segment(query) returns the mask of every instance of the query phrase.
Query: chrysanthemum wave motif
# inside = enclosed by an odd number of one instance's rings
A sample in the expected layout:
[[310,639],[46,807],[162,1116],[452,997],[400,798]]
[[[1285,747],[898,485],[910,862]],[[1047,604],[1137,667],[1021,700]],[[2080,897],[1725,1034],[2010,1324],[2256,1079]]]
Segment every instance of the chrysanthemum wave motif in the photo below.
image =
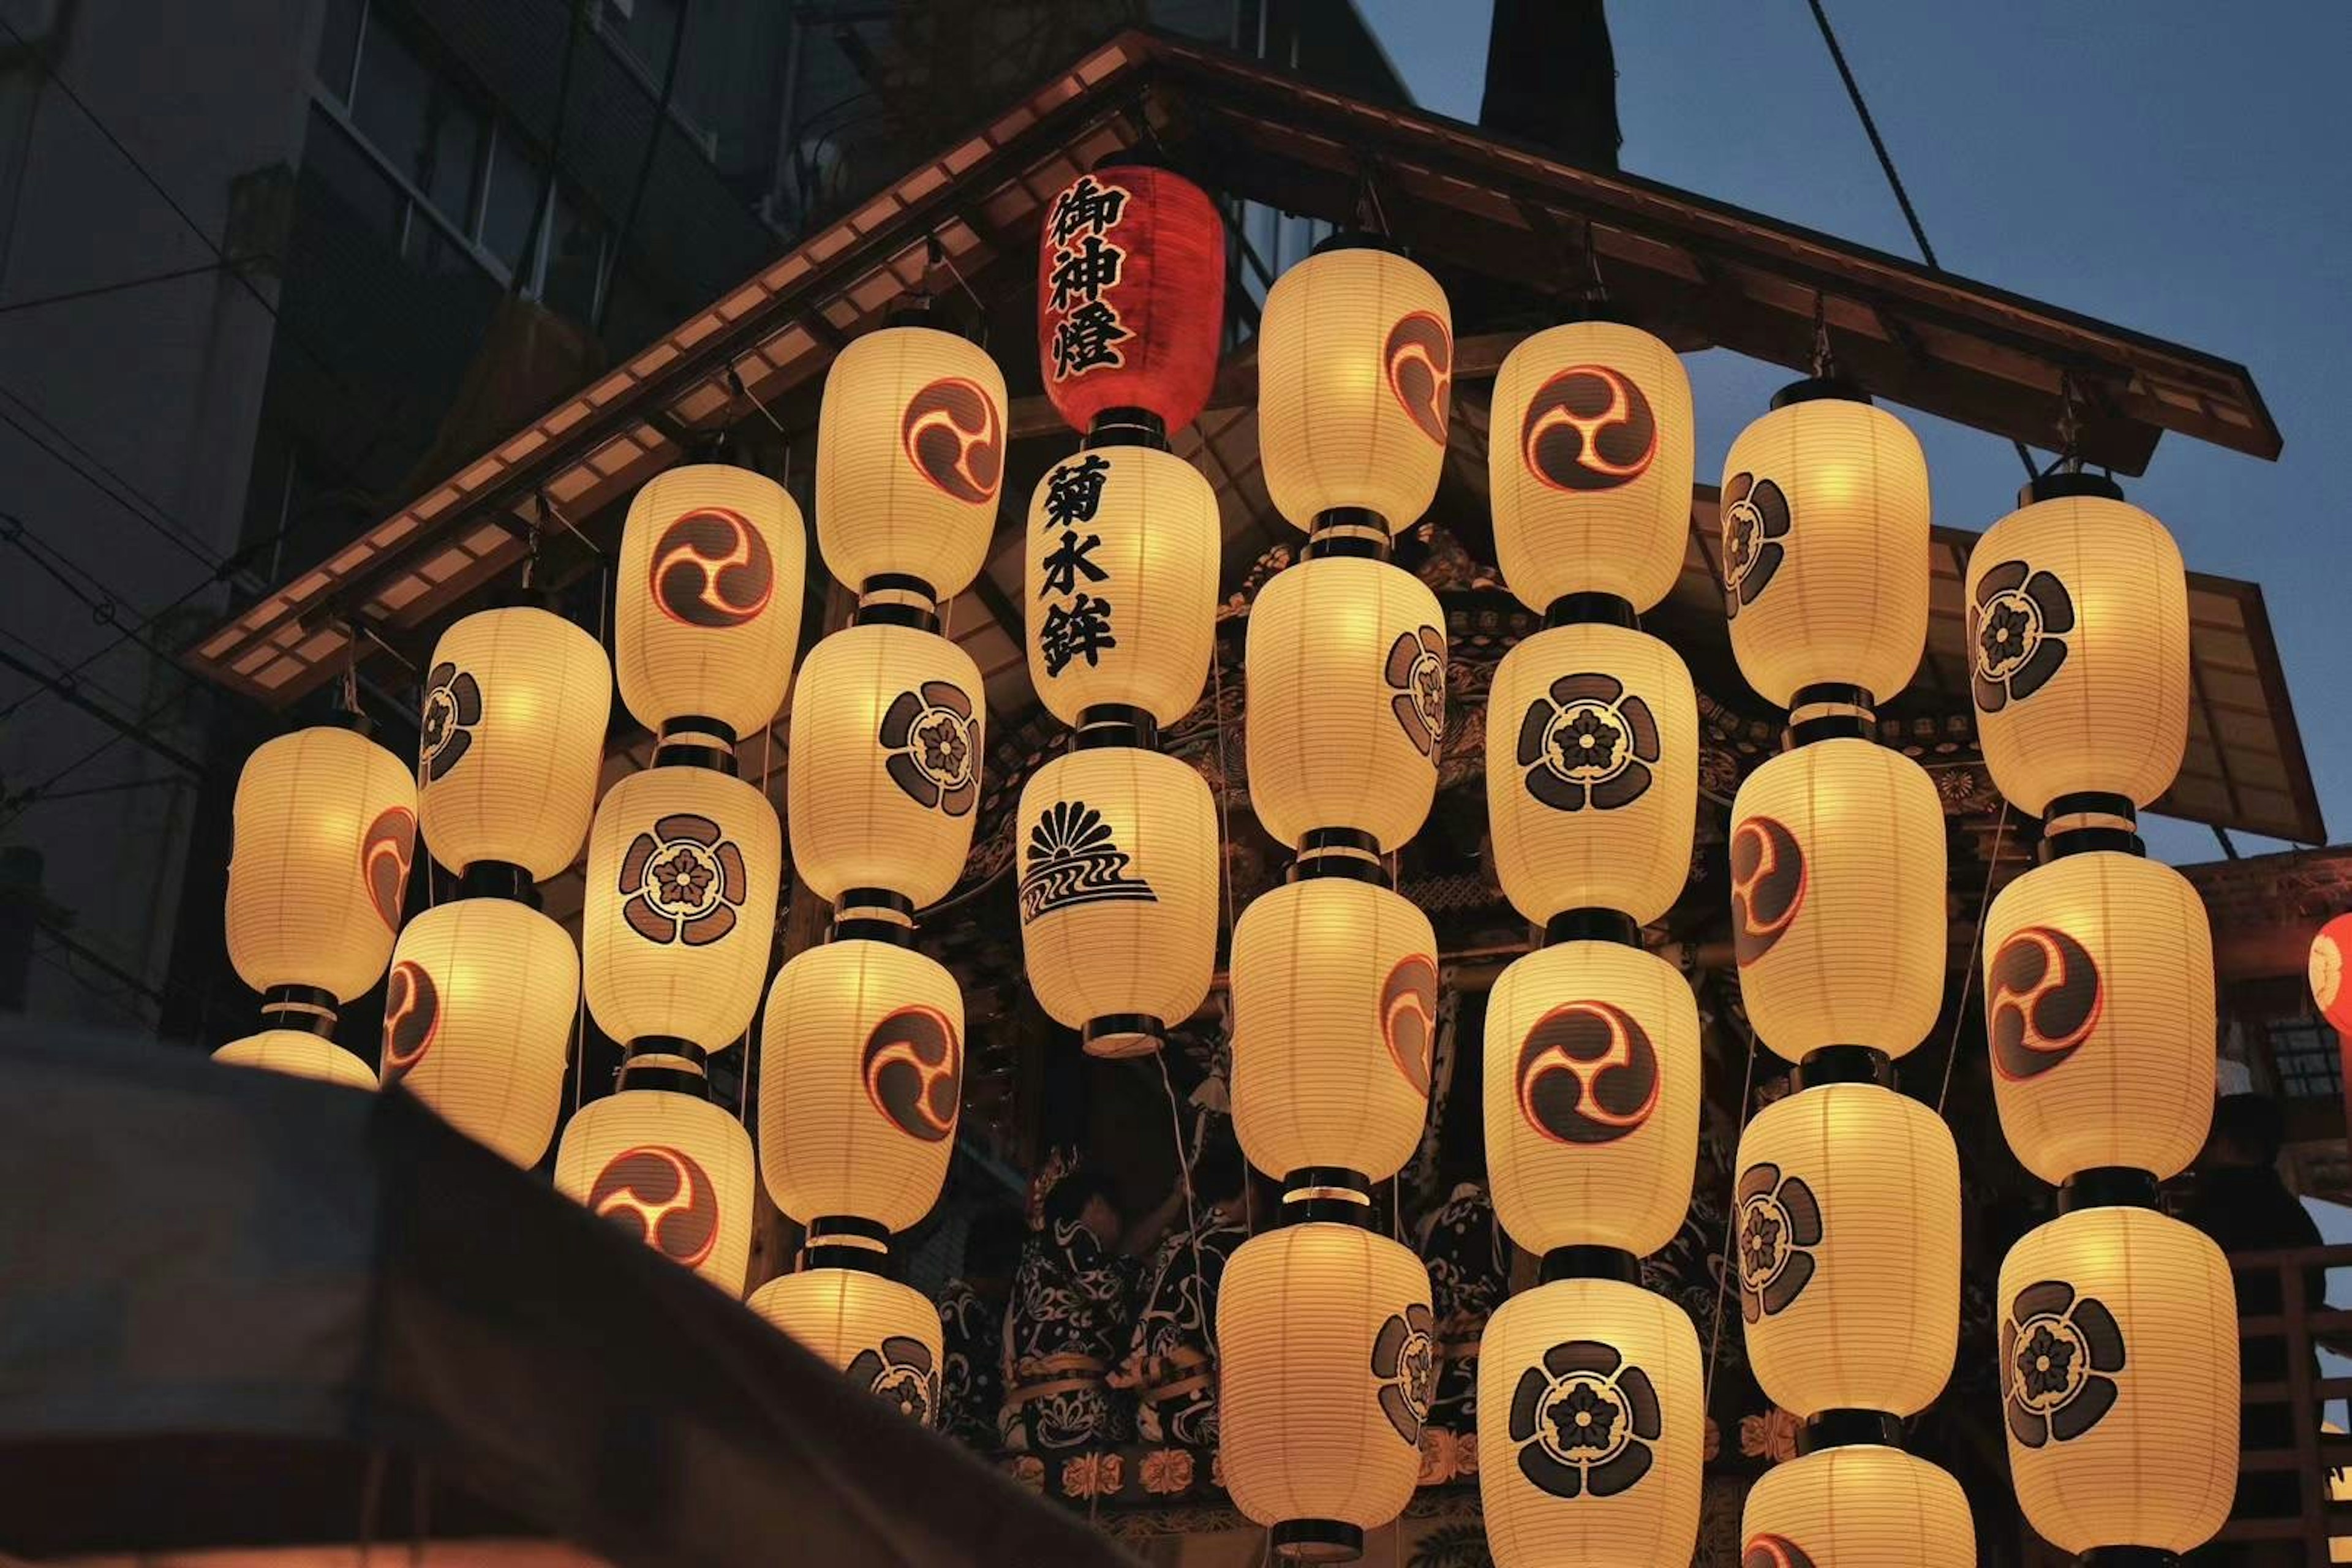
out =
[[1024,924],[1065,909],[1104,901],[1157,901],[1157,895],[1146,879],[1128,872],[1130,856],[1117,846],[1112,827],[1100,812],[1078,799],[1049,803],[1029,831],[1029,860],[1020,879],[1020,904]]

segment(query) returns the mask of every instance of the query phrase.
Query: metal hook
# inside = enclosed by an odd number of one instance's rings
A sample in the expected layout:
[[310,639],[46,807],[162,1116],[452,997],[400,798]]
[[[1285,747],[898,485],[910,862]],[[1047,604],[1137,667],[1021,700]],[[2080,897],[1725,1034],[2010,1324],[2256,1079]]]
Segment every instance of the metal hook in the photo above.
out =
[[1817,288],[1815,292],[1811,373],[1815,379],[1829,379],[1833,373],[1834,363],[1825,310],[1825,294]]
[[2080,472],[2079,439],[2081,429],[2080,406],[2080,391],[2070,370],[2061,369],[2061,390],[2062,405],[2057,428],[2061,445],[2057,466],[2062,472],[2074,473]]

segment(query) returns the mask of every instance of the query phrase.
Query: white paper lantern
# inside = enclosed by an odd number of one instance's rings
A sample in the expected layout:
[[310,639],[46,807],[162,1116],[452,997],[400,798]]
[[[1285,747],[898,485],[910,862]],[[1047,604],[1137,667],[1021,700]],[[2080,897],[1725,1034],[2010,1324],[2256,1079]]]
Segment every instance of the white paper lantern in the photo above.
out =
[[1746,680],[1769,702],[1786,709],[1799,689],[1816,684],[1859,685],[1884,703],[1906,686],[1924,647],[1928,611],[1930,509],[1927,465],[1916,437],[1895,417],[1865,403],[1832,398],[1790,403],[1757,419],[1731,444],[1720,497],[1722,570],[1733,650]]
[[1696,815],[1698,748],[1696,695],[1688,669],[1669,646],[1641,632],[1605,624],[1577,624],[1536,632],[1514,646],[1495,671],[1488,705],[1486,748],[1488,804],[1496,868],[1506,893],[1523,915],[1540,924],[1568,908],[1615,909],[1647,925],[1670,909],[1688,879]]
[[1689,1317],[1676,1302],[1636,1286],[1612,1279],[1561,1279],[1517,1295],[1494,1310],[1478,1347],[1479,1482],[1487,1542],[1497,1568],[1619,1568],[1622,1564],[1685,1564],[1696,1548],[1705,1446],[1704,1370],[1697,1335]]
[[601,1029],[618,1041],[677,1036],[711,1051],[726,1047],[745,1033],[757,1005],[774,932],[782,859],[781,829],[774,808],[758,787],[714,769],[666,764],[632,774],[614,784],[598,809],[590,840],[583,922],[586,999]]
[[268,1028],[227,1044],[213,1052],[213,1061],[257,1068],[363,1089],[374,1089],[378,1085],[377,1074],[362,1058],[321,1036],[302,1028]]
[[1567,594],[1597,593],[1615,595],[1645,611],[1672,591],[1688,550],[1695,459],[1695,421],[1689,379],[1670,346],[1636,327],[1590,321],[1559,326],[1528,336],[1507,356],[1494,384],[1488,447],[1489,489],[1498,563],[1514,594],[1538,614]]
[[1767,1397],[1802,1418],[1831,1409],[1861,1409],[1909,1416],[1933,1401],[1948,1378],[1956,1350],[1959,1301],[1960,1203],[1957,1150],[1948,1130],[1931,1110],[1895,1091],[1867,1083],[1832,1083],[1794,1093],[1758,1112],[1740,1139],[1734,1221],[1738,1291],[1751,1365]]
[[684,464],[655,476],[633,498],[623,536],[614,592],[614,661],[624,701],[638,721],[657,733],[667,721],[690,716],[716,720],[742,739],[772,723],[788,691],[802,622],[807,531],[799,508],[779,484],[750,470],[721,464]]
[[1960,1486],[1944,1470],[1895,1448],[1874,1444],[1830,1448],[1774,1466],[1762,1475],[1748,1493],[1742,1519],[1743,1568],[1974,1568],[1978,1562],[1971,1511]]
[[1603,1245],[1640,1255],[1657,1251],[1673,1239],[1689,1205],[1699,1118],[1702,1058],[1697,1005],[1689,984],[1671,964],[1643,950],[1606,942],[1566,942],[1528,953],[1507,967],[1494,984],[1486,1006],[1484,1074],[1485,1145],[1495,1213],[1513,1239],[1533,1253],[1572,1245]]
[[924,1296],[904,1285],[860,1270],[818,1267],[773,1279],[755,1290],[746,1301],[751,1310],[866,1389],[925,1426],[937,1425],[943,1362],[943,1335],[938,1309]]
[[754,1157],[749,1135],[735,1119],[706,1100],[685,1092],[626,1087],[576,1111],[564,1128],[555,1167],[555,1189],[736,1298],[742,1293],[750,1250]]
[[881,888],[903,895],[919,908],[936,902],[954,886],[969,853],[981,790],[985,721],[982,679],[970,656],[942,637],[908,626],[871,623],[851,626],[822,639],[807,656],[793,715],[787,772],[794,865],[808,887],[831,902],[850,888]]
[[1379,514],[1392,535],[1413,526],[1431,504],[1443,466],[1451,404],[1453,350],[1450,310],[1443,289],[1425,270],[1393,252],[1362,246],[1322,251],[1288,268],[1266,293],[1258,332],[1259,435],[1265,482],[1276,509],[1302,530],[1324,510],[1359,507]]
[[1353,557],[1325,557],[1299,563],[1265,582],[1251,608],[1246,642],[1246,756],[1251,803],[1262,825],[1278,842],[1294,846],[1311,829],[1344,826],[1372,834],[1384,852],[1395,849],[1420,830],[1433,797],[1446,716],[1444,620],[1434,595],[1419,579],[1386,563]]

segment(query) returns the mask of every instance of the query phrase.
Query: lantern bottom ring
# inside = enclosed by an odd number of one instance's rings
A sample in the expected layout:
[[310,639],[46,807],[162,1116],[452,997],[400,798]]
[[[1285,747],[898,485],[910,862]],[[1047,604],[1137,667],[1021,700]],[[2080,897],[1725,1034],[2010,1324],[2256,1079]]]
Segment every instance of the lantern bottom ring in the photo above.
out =
[[2093,1549],[2081,1554],[2077,1560],[2081,1568],[2179,1568],[2183,1559],[2178,1554],[2164,1549],[2137,1546],[2116,1546]]
[[1868,1083],[1890,1089],[1894,1086],[1893,1058],[1887,1052],[1861,1045],[1842,1044],[1821,1047],[1805,1054],[1792,1077],[1793,1087],[1801,1090],[1835,1083]]
[[1363,1532],[1360,1527],[1341,1521],[1326,1520],[1294,1520],[1276,1523],[1271,1531],[1274,1555],[1286,1561],[1311,1563],[1349,1563],[1362,1556]]
[[1106,406],[1095,416],[1082,443],[1082,450],[1123,447],[1142,447],[1164,452],[1170,450],[1166,419],[1149,408],[1132,405]]
[[1548,947],[1564,942],[1584,941],[1611,942],[1632,948],[1641,948],[1641,928],[1632,916],[1621,910],[1596,906],[1573,908],[1554,914],[1543,926],[1543,945]]
[[334,994],[322,988],[292,984],[272,986],[265,994],[259,1011],[265,1027],[297,1030],[331,1037],[337,1021],[339,1002]]
[[1631,600],[1622,595],[1600,591],[1583,591],[1566,594],[1551,601],[1544,611],[1543,623],[1546,630],[1571,625],[1606,625],[1637,630],[1638,615]]
[[2131,1207],[2153,1209],[2159,1207],[2159,1183],[2153,1171],[2124,1166],[2099,1166],[2080,1170],[2062,1183],[2057,1197],[2057,1208],[2062,1215],[2099,1207]]
[[1900,1449],[1904,1447],[1905,1430],[1901,1417],[1885,1411],[1852,1408],[1835,1408],[1820,1411],[1805,1419],[1796,1439],[1800,1457],[1838,1447],[1867,1445]]
[[1087,1055],[1108,1059],[1138,1058],[1150,1055],[1159,1050],[1166,1038],[1166,1026],[1158,1016],[1141,1014],[1111,1014],[1087,1020],[1081,1030],[1082,1047]]
[[1552,1248],[1542,1254],[1538,1282],[1546,1284],[1566,1279],[1610,1279],[1630,1284],[1639,1284],[1639,1261],[1631,1250],[1598,1245],[1576,1244]]

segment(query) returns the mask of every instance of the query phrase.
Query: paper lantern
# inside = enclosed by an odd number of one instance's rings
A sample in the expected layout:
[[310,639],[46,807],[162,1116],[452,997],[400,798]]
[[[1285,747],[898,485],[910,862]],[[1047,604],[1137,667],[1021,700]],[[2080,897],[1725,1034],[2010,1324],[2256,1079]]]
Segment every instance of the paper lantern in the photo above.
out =
[[818,1267],[771,1279],[747,1299],[751,1310],[866,1389],[923,1425],[937,1425],[943,1361],[942,1330],[938,1307],[909,1287],[862,1270]]
[[455,623],[436,643],[422,707],[417,784],[421,826],[435,858],[454,872],[483,860],[520,865],[537,881],[567,868],[578,854],[591,818],[610,712],[611,668],[597,639],[570,622],[540,608],[512,607],[476,613]]
[[794,865],[808,887],[831,902],[850,888],[885,888],[925,907],[946,895],[961,874],[969,851],[980,795],[985,726],[984,689],[971,657],[943,637],[906,626],[873,624],[850,626],[823,639],[808,653],[793,715],[787,770]]
[[2053,1185],[2092,1167],[2130,1167],[2167,1179],[2185,1169],[2205,1142],[2215,1093],[2216,1016],[2214,962],[2207,911],[2194,888],[2170,867],[2132,855],[2098,851],[2067,856],[2025,872],[2000,892],[1985,918],[1983,996],[1998,1110],[2006,1138],[2025,1167]]
[[392,753],[349,729],[320,725],[274,739],[255,749],[240,773],[234,804],[234,834],[226,899],[226,943],[239,977],[257,992],[292,986],[320,989],[347,1003],[368,990],[383,973],[401,921],[416,833],[416,792],[408,767]]
[[374,1089],[378,1085],[377,1074],[362,1058],[319,1034],[298,1028],[268,1028],[226,1044],[213,1052],[213,1061],[257,1068],[363,1089]]
[[667,721],[690,716],[717,721],[740,740],[771,724],[788,692],[802,621],[807,533],[799,508],[780,484],[750,470],[722,464],[687,464],[667,469],[648,481],[633,499],[623,535],[614,593],[614,661],[624,702],[638,721],[657,733]]
[[2054,797],[2080,792],[2120,794],[2145,807],[2169,787],[2184,753],[2188,723],[2190,647],[2187,584],[2180,552],[2167,530],[2147,513],[2119,500],[2087,494],[2039,501],[2010,514],[1986,531],[1970,552],[1966,582],[1972,690],[1979,743],[1995,784],[2024,812],[2039,815]]
[[1931,1110],[1890,1089],[1866,1083],[1832,1083],[1794,1093],[1758,1112],[1740,1139],[1734,1221],[1738,1296],[1750,1362],[1762,1391],[1778,1405],[1803,1417],[1829,1409],[1861,1409],[1908,1416],[1927,1405],[1943,1388],[1954,1361],[1958,1323],[1960,1205],[1957,1151],[1949,1132]]
[[1645,924],[1663,917],[1680,893],[1689,875],[1697,800],[1698,726],[1696,692],[1688,669],[1671,647],[1641,632],[1606,624],[1576,624],[1535,632],[1512,648],[1494,673],[1486,731],[1487,791],[1495,866],[1506,893],[1523,915],[1540,924],[1567,908],[1595,907],[1617,910]]
[[774,808],[758,787],[715,769],[667,764],[628,775],[607,791],[592,828],[582,921],[586,998],[597,1025],[617,1041],[675,1036],[711,1051],[725,1047],[745,1033],[759,1000],[774,931],[782,859],[781,829]]
[[1916,762],[1864,740],[1835,737],[1770,758],[1744,782],[1736,795],[1729,850],[1735,953],[1746,1011],[1758,1037],[1779,1056],[1794,1062],[1811,1050],[1835,1045],[1862,1045],[1900,1058],[1929,1034],[1940,1011],[1947,958],[1945,822],[1936,787]]
[[564,1127],[555,1167],[555,1190],[735,1297],[742,1292],[750,1249],[754,1155],[749,1135],[734,1118],[699,1096],[666,1089],[627,1088],[583,1107]]
[[1478,1347],[1479,1486],[1488,1546],[1496,1568],[1615,1568],[1627,1563],[1686,1563],[1696,1543],[1705,1444],[1704,1370],[1697,1336],[1687,1312],[1669,1299],[1619,1280],[1570,1279],[1542,1285],[1506,1300],[1487,1321]]
[[960,1111],[964,1057],[964,1009],[954,978],[936,962],[909,949],[877,941],[851,939],[806,949],[782,966],[770,991],[762,1026],[759,1109],[763,1179],[778,1209],[802,1224],[822,1217],[855,1215],[901,1232],[918,1223],[936,1201],[950,1163]]
[[1695,458],[1695,421],[1689,379],[1669,345],[1635,327],[1590,321],[1554,327],[1524,339],[1506,358],[1495,381],[1488,445],[1489,488],[1498,564],[1514,594],[1538,614],[1566,595],[1593,592],[1618,596],[1644,611],[1665,597],[1679,575],[1689,544]]
[[1424,269],[1390,250],[1340,241],[1287,269],[1265,294],[1258,334],[1259,437],[1265,484],[1275,507],[1294,525],[1307,530],[1318,514],[1337,509],[1363,509],[1378,515],[1392,536],[1416,524],[1433,499],[1445,452],[1452,387],[1453,349],[1450,311],[1443,289]]
[[1246,641],[1246,758],[1252,806],[1270,836],[1292,846],[1312,828],[1346,827],[1370,833],[1384,851],[1397,848],[1421,828],[1433,801],[1446,719],[1444,619],[1433,594],[1414,576],[1382,562],[1350,557],[1309,559],[1277,574],[1262,586],[1251,609]]
[[1214,376],[1223,318],[1225,232],[1216,208],[1202,189],[1167,169],[1117,163],[1081,175],[1054,198],[1041,230],[1038,310],[1039,364],[1045,390],[1067,424],[1083,433],[1108,409],[1142,408],[1171,432],[1191,423],[1206,404]]
[[2221,1251],[2202,1234],[2153,1211],[2134,1207],[2093,1207],[2068,1214],[2025,1235],[2002,1264],[1999,1289],[2000,1372],[2012,1481],[2027,1521],[2047,1541],[2069,1553],[2121,1544],[2184,1552],[2211,1539],[2230,1511],[2239,1468],[2240,1344],[2231,1273]]
[[1484,1090],[1486,1163],[1496,1214],[1515,1241],[1536,1254],[1569,1245],[1597,1245],[1644,1255],[1664,1248],[1680,1229],[1690,1198],[1699,1118],[1702,1059],[1698,1010],[1690,985],[1672,965],[1647,952],[1611,942],[1559,942],[1519,957],[1496,978],[1486,1011]]
[[403,931],[395,949],[385,996],[382,1058],[383,1082],[406,1089],[457,1129],[523,1169],[535,1166],[549,1147],[560,1114],[570,1042],[579,1001],[580,959],[572,939],[554,921],[524,904],[503,898],[474,898],[440,905],[419,913]]
[[1747,427],[1729,447],[1720,497],[1720,560],[1733,650],[1746,680],[1770,703],[1786,709],[1800,689],[1817,684],[1859,685],[1883,703],[1906,686],[1924,647],[1928,610],[1930,504],[1926,462],[1916,438],[1898,419],[1864,402],[1819,397],[1779,406]]
[[1941,1469],[1896,1448],[1871,1444],[1830,1448],[1774,1466],[1764,1472],[1748,1493],[1742,1518],[1743,1568],[1974,1568],[1978,1561],[1971,1512],[1958,1482]]
[[1224,1482],[1235,1506],[1255,1522],[1274,1527],[1274,1551],[1286,1560],[1349,1561],[1360,1551],[1360,1532],[1397,1517],[1414,1489],[1437,1361],[1428,1274],[1415,1255],[1394,1241],[1350,1225],[1310,1221],[1260,1234],[1238,1247],[1225,1266],[1217,1302],[1220,1436]]
[[818,546],[834,577],[853,589],[887,576],[917,580],[941,602],[968,587],[982,563],[993,529],[1007,445],[1004,378],[986,352],[959,336],[923,327],[894,327],[866,332],[839,352],[827,374],[820,415],[815,488]]
[[1276,887],[1245,908],[1234,932],[1231,984],[1234,1018],[1231,1089],[1236,1130],[1244,1152],[1258,1169],[1277,1177],[1308,1166],[1340,1167],[1381,1182],[1400,1169],[1417,1145],[1425,1119],[1437,1017],[1438,976],[1433,930],[1426,915],[1411,901],[1381,886],[1339,877],[1316,877]]
[[2352,913],[2335,916],[2315,935],[2309,952],[2308,973],[2313,997],[2326,1021],[2340,1032],[2352,1033],[2352,988],[2343,985],[2346,953],[2352,951]]
[[1120,705],[1144,710],[1163,726],[1182,718],[1198,701],[1213,642],[1222,533],[1214,491],[1192,463],[1148,447],[1124,446],[1082,451],[1047,469],[1030,502],[1026,552],[1026,649],[1032,684],[1047,709],[1074,726],[1090,706]]
[[1097,747],[1071,752],[1036,770],[1024,786],[1014,824],[1021,927],[1026,972],[1041,1005],[1056,1021],[1085,1031],[1090,1051],[1113,1056],[1153,1048],[1164,1026],[1181,1023],[1205,1001],[1216,958],[1220,862],[1217,816],[1209,787],[1192,766],[1158,752],[1126,747]]

